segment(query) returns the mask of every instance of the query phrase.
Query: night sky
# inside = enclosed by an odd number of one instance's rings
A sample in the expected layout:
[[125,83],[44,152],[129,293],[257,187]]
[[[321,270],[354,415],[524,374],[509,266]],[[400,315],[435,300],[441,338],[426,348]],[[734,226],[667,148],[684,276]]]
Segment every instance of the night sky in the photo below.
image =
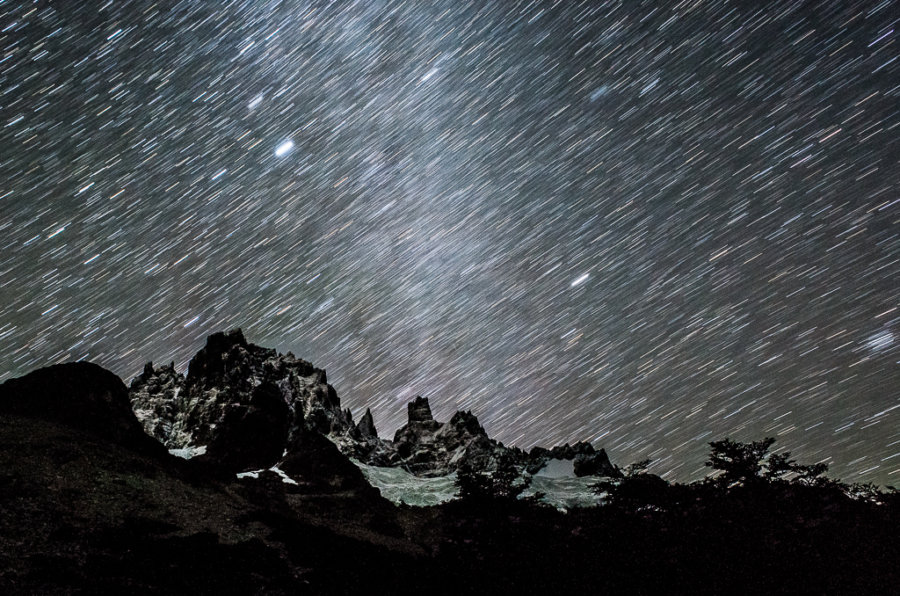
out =
[[622,465],[651,456],[653,471],[682,482],[703,477],[707,442],[728,436],[745,441],[772,436],[802,462],[828,461],[832,477],[900,485],[900,12],[894,0],[863,2],[638,2],[327,2],[269,1],[98,2],[0,2],[0,381],[55,362],[89,359],[130,380],[148,359],[184,368],[209,333],[240,326],[250,341],[307,359],[322,368],[356,418],[371,405],[380,434],[389,438],[406,418],[405,403],[419,393],[429,397],[438,420],[471,408],[494,438],[524,447],[588,439]]

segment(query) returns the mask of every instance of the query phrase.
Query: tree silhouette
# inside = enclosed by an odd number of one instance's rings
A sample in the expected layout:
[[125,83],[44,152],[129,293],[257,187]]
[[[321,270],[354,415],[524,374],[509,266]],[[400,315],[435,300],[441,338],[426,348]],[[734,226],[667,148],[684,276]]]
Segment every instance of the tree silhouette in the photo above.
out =
[[456,485],[460,499],[470,501],[515,501],[530,485],[531,479],[527,477],[521,477],[512,458],[506,454],[502,454],[498,459],[496,469],[491,473],[478,470],[466,459],[457,470]]
[[645,459],[628,465],[624,472],[625,477],[631,477],[636,475],[645,473],[647,469],[652,461],[650,458],[645,458]]
[[825,480],[819,477],[829,469],[826,463],[818,463],[809,465],[799,464],[790,457],[790,452],[775,454],[768,452],[777,439],[769,437],[758,441],[743,443],[728,438],[710,442],[711,452],[708,460],[705,465],[721,472],[719,476],[712,479],[713,483],[723,487],[757,485],[784,481],[792,475],[790,481],[807,485],[819,485]]
[[619,479],[604,479],[591,486],[592,491],[599,495],[606,493],[606,504],[632,509],[638,509],[648,506],[656,508],[666,507],[668,500],[670,486],[663,478],[646,472],[652,460],[648,458],[629,465],[625,468],[623,476]]

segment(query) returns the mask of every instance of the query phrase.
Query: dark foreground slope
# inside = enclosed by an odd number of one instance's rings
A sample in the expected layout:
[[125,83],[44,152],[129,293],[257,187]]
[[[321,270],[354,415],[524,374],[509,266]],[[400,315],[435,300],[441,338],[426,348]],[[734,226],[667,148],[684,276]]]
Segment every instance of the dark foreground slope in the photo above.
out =
[[897,509],[804,494],[767,496],[739,492],[732,495],[704,495],[682,509],[659,510],[600,507],[574,510],[565,515],[545,510],[505,509],[490,511],[455,501],[442,506],[443,566],[466,569],[472,584],[460,577],[461,591],[476,592],[477,584],[508,588],[510,593],[559,594],[835,594],[895,594],[900,581],[900,549],[896,538],[900,522]]
[[86,363],[44,369],[0,386],[0,594],[115,593],[142,594],[511,594],[891,594],[900,583],[897,506],[854,501],[830,489],[791,487],[718,492],[699,487],[673,487],[650,508],[633,499],[627,504],[562,513],[522,502],[454,502],[428,509],[397,508],[355,481],[336,447],[319,435],[300,435],[290,473],[299,483],[287,484],[273,472],[242,480],[212,462],[180,461],[145,435],[128,407],[125,385],[108,372]]
[[161,445],[143,433],[128,404],[127,390],[119,379],[91,364],[74,364],[44,369],[0,386],[0,594],[61,593],[298,593],[345,593],[354,589],[401,592],[406,579],[393,575],[393,566],[427,574],[423,550],[405,537],[392,505],[379,497],[352,493],[310,494],[286,484],[273,473],[239,481],[169,455]]

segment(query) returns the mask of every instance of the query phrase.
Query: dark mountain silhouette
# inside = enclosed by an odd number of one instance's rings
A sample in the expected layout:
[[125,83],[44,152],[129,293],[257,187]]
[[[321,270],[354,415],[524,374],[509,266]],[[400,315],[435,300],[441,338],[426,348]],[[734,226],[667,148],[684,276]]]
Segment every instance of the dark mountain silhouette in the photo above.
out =
[[[900,583],[897,495],[870,487],[848,487],[821,477],[821,469],[767,453],[769,440],[746,444],[728,440],[713,442],[710,464],[728,479],[678,486],[645,472],[644,461],[620,473],[601,450],[582,444],[524,453],[492,441],[471,413],[458,413],[445,423],[434,422],[427,399],[418,399],[409,406],[410,421],[390,442],[377,439],[370,413],[355,425],[320,371],[304,361],[251,345],[239,333],[213,335],[182,378],[173,367],[147,367],[128,390],[116,376],[91,363],[50,366],[0,385],[0,594],[110,593],[147,594],[346,594],[350,593],[523,594],[889,594]],[[379,496],[345,453],[353,451],[388,454],[400,465],[420,463],[430,472],[447,466],[494,478],[489,491],[431,508],[397,507]],[[602,490],[612,495],[604,506],[560,512],[533,499],[517,500],[510,488],[518,469],[562,458],[607,471]],[[196,456],[190,459],[172,456],[166,448]]]
[[147,436],[133,414],[126,387],[116,375],[94,364],[81,362],[56,365],[34,371],[20,378],[11,379],[0,385],[0,414],[9,416],[37,418],[58,423],[149,455],[160,457],[166,454],[160,444]]

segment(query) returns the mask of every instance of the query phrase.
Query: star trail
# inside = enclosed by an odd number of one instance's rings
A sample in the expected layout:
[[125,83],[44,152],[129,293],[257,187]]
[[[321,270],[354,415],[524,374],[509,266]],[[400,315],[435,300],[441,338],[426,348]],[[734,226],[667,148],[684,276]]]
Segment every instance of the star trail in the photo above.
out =
[[746,441],[773,436],[800,461],[829,463],[833,478],[900,484],[900,38],[897,5],[891,0],[864,2],[411,2],[191,1],[176,2],[0,2],[0,381],[55,362],[89,359],[130,380],[147,361],[174,362],[182,370],[209,333],[240,326],[250,341],[304,358],[323,368],[356,417],[369,405],[383,437],[405,422],[407,400],[428,395],[438,420],[471,408],[493,437],[523,447],[589,440],[622,465],[651,456],[652,471],[681,482],[703,477],[706,442],[727,436]]

